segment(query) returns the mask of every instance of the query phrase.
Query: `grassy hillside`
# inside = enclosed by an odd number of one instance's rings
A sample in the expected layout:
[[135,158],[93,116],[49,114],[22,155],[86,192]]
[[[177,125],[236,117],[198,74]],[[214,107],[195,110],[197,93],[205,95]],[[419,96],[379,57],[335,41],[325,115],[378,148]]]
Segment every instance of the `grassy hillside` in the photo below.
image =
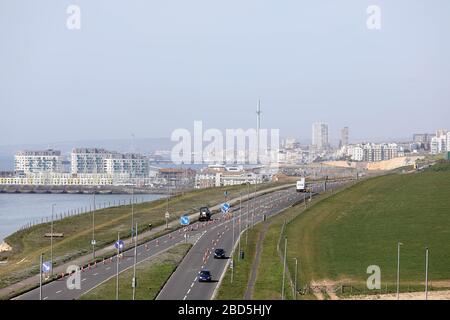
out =
[[[290,243],[288,253],[288,257],[299,257],[301,282],[328,279],[344,283],[353,283],[363,287],[368,276],[365,271],[369,265],[378,265],[381,269],[382,286],[387,285],[393,288],[395,284],[397,263],[397,242],[402,242],[401,257],[401,279],[404,289],[408,286],[422,286],[424,279],[425,247],[430,247],[430,281],[438,285],[440,280],[450,280],[450,171],[434,172],[430,171],[417,174],[396,174],[373,178],[359,183],[318,203],[287,225],[286,233]],[[289,258],[289,267],[292,273],[294,266]]]

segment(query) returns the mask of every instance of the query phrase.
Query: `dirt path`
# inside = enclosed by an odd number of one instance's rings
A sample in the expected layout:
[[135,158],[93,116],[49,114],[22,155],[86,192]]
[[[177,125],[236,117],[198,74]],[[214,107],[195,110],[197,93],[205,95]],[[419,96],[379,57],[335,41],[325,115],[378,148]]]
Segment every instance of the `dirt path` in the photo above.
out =
[[244,297],[245,300],[251,300],[253,294],[255,282],[256,282],[258,268],[260,261],[261,253],[265,236],[269,227],[272,223],[269,223],[265,224],[262,231],[260,232],[258,240],[256,247],[255,258],[252,264],[250,272],[250,276],[248,282],[246,290]]

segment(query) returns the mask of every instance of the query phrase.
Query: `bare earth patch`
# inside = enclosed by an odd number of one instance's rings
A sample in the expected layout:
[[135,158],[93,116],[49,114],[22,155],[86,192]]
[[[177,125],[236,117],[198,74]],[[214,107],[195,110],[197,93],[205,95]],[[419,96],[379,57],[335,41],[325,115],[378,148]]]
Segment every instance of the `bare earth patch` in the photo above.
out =
[[[396,294],[382,294],[380,295],[368,295],[354,296],[344,299],[347,300],[397,300]],[[428,300],[450,300],[450,290],[444,290],[440,291],[434,291],[428,292]],[[425,292],[411,292],[409,293],[402,293],[398,296],[400,300],[425,300]]]

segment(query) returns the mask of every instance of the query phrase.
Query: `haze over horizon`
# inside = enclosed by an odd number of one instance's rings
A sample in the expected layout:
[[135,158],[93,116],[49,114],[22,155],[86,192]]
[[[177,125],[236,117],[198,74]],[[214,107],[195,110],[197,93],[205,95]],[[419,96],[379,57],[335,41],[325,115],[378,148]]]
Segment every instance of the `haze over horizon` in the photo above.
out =
[[[266,0],[228,1],[224,3],[203,0],[143,1],[124,2],[116,0],[40,1],[19,0],[0,3],[0,110],[0,146],[56,143],[60,141],[127,139],[134,133],[136,138],[167,137],[177,128],[192,129],[194,120],[203,120],[205,128],[249,128],[255,126],[257,100],[262,99],[262,128],[279,128],[282,137],[293,136],[303,140],[311,139],[311,124],[316,121],[326,121],[330,127],[330,138],[337,140],[341,127],[350,126],[350,139],[396,139],[443,128],[450,129],[450,45],[446,33],[450,28],[450,2],[442,0],[432,6],[424,2],[378,0],[382,15],[381,31],[368,30],[366,9],[373,1],[352,0],[338,3],[327,1],[303,4],[293,0],[287,0],[282,3]],[[66,9],[69,4],[77,4],[81,10],[81,31],[71,31],[66,28]]]

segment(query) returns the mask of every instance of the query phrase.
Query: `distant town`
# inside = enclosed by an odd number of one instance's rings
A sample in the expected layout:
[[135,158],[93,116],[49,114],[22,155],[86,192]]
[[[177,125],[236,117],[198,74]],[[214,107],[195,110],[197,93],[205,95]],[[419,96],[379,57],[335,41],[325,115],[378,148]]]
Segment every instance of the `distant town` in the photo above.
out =
[[[414,133],[410,142],[387,141],[383,143],[366,142],[354,144],[350,143],[350,130],[347,126],[340,130],[339,144],[334,146],[330,143],[328,123],[318,122],[312,124],[312,145],[301,145],[296,138],[289,137],[281,140],[276,171],[266,166],[255,164],[232,164],[212,163],[207,159],[211,156],[206,152],[203,156],[204,163],[196,167],[171,165],[171,150],[159,150],[147,154],[133,153],[121,153],[101,148],[73,148],[70,154],[63,154],[58,150],[25,150],[16,153],[14,157],[14,171],[0,171],[1,192],[27,191],[26,188],[15,189],[14,186],[114,186],[123,187],[132,186],[165,190],[167,188],[203,188],[234,185],[246,183],[257,184],[278,179],[280,174],[297,175],[316,174],[319,170],[321,175],[328,174],[336,176],[349,174],[338,169],[354,169],[361,172],[365,170],[384,170],[411,164],[426,155],[445,154],[445,158],[449,159],[450,145],[450,134],[448,130],[440,129],[433,133]],[[321,164],[332,166],[334,170],[327,171]]]

